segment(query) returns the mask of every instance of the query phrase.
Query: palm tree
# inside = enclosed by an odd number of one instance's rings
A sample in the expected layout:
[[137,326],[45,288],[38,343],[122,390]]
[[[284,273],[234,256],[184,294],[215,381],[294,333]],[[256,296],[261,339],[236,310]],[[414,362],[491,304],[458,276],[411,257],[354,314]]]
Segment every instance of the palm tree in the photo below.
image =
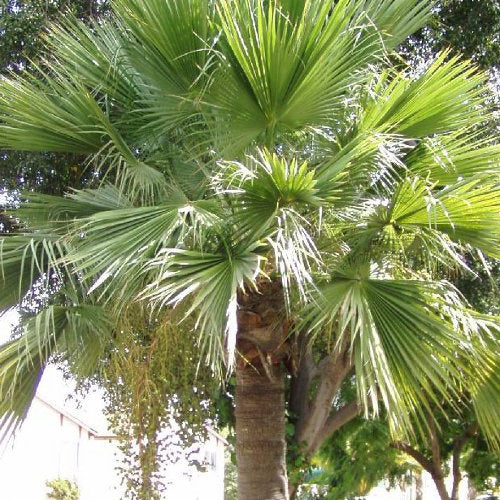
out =
[[[153,317],[184,302],[187,316],[195,316],[201,363],[207,363],[221,379],[236,370],[236,428],[240,499],[286,499],[295,487],[288,485],[285,458],[285,407],[295,425],[295,454],[311,457],[326,438],[361,411],[368,417],[385,406],[394,436],[419,434],[412,423],[419,414],[423,432],[427,410],[465,385],[473,395],[480,421],[495,446],[500,442],[495,399],[495,323],[471,311],[455,289],[441,278],[465,267],[464,252],[477,251],[499,257],[498,148],[481,124],[491,113],[484,99],[485,76],[467,61],[443,52],[424,71],[395,70],[388,61],[395,47],[426,22],[434,2],[427,0],[185,0],[114,0],[114,18],[88,26],[70,19],[53,26],[45,37],[52,55],[37,66],[38,76],[14,75],[0,81],[0,146],[13,149],[84,153],[98,173],[99,187],[69,192],[65,198],[27,193],[27,201],[14,215],[21,230],[1,238],[1,309],[17,306],[28,293],[41,293],[38,311],[25,321],[22,335],[4,345],[0,352],[0,410],[5,431],[21,422],[45,364],[58,352],[73,357],[81,374],[98,369],[103,346],[110,342],[117,320],[138,302]],[[338,396],[343,380],[355,378],[357,390],[351,401]]]

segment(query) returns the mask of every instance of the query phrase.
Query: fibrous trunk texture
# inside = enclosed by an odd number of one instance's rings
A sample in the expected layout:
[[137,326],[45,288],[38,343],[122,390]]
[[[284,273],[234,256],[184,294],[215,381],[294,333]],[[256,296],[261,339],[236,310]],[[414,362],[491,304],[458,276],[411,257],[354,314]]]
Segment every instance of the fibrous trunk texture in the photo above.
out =
[[273,365],[266,369],[250,365],[239,365],[236,370],[236,448],[238,475],[238,500],[288,500],[286,465],[284,371],[279,365]]

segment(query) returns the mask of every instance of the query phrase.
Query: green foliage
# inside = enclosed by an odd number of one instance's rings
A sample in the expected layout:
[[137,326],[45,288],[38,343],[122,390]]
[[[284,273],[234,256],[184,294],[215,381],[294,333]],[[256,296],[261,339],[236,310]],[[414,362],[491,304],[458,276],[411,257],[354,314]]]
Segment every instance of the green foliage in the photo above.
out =
[[[104,16],[109,10],[108,2],[95,0],[36,0],[24,1],[4,0],[0,7],[0,73],[5,75],[12,71],[20,73],[28,67],[32,68],[33,61],[38,61],[46,50],[47,44],[41,36],[49,24],[64,14],[70,14],[87,21],[91,18]],[[2,151],[0,153],[0,187],[10,189],[35,190],[53,194],[61,194],[70,187],[77,188],[91,183],[92,177],[84,168],[84,157],[73,152],[68,154],[41,152]],[[6,220],[7,228],[11,225]]]
[[[305,477],[306,484],[322,485],[324,498],[338,499],[353,498],[367,494],[371,488],[384,479],[391,485],[408,483],[415,472],[421,472],[423,466],[409,455],[395,448],[393,437],[385,420],[365,420],[358,417],[338,431],[324,443],[310,470],[314,472]],[[467,436],[460,451],[459,471],[466,474],[478,490],[490,489],[499,480],[499,455],[488,447],[482,433],[476,431],[466,434],[472,429],[476,429],[474,413],[469,406],[462,405],[459,414],[450,405],[446,405],[446,417],[438,417],[437,444],[439,448],[439,459],[433,455],[431,440],[429,435],[408,445],[431,463],[435,460],[439,460],[440,466],[446,475],[450,470],[450,461],[457,442]]]
[[468,477],[478,491],[491,490],[496,488],[500,479],[500,458],[498,454],[491,451],[484,440],[480,436],[468,452],[464,466]]
[[[385,218],[366,226],[370,238],[362,244],[352,242],[363,236],[363,213],[353,211],[351,220],[332,211],[331,198],[320,199],[316,192],[316,177],[325,183],[323,148],[310,146],[312,163],[299,166],[285,142],[291,129],[298,133],[312,125],[330,128],[330,135],[342,134],[332,127],[331,113],[343,105],[345,89],[360,75],[376,83],[371,98],[359,95],[357,122],[347,136],[405,135],[415,140],[477,124],[478,109],[485,108],[479,87],[485,78],[471,66],[443,54],[415,81],[389,70],[374,77],[370,62],[382,52],[387,33],[372,37],[361,20],[366,13],[357,3],[339,2],[330,14],[330,6],[308,3],[293,30],[280,14],[280,4],[271,3],[268,10],[258,1],[254,10],[250,1],[238,7],[236,17],[229,16],[231,3],[224,3],[216,12],[202,10],[197,2],[182,10],[160,2],[149,5],[143,15],[172,17],[201,30],[178,38],[176,30],[158,33],[137,28],[134,18],[146,8],[133,2],[117,3],[117,23],[105,23],[91,33],[79,23],[52,28],[54,38],[61,29],[84,42],[71,45],[71,53],[80,53],[79,66],[69,68],[69,47],[52,45],[52,55],[58,62],[40,77],[12,77],[1,81],[2,144],[13,148],[86,151],[115,175],[115,186],[133,206],[95,211],[88,219],[81,214],[82,196],[88,204],[88,192],[73,193],[75,228],[69,227],[70,244],[63,259],[89,282],[88,293],[114,308],[139,296],[158,308],[189,300],[187,314],[196,313],[203,352],[215,366],[225,358],[232,365],[236,331],[237,290],[253,284],[271,257],[284,285],[286,300],[291,303],[293,277],[303,300],[307,302],[313,271],[330,274],[330,292],[324,296],[334,303],[327,318],[312,319],[315,329],[328,329],[337,322],[341,304],[350,304],[337,336],[341,339],[349,321],[359,321],[351,331],[361,400],[365,407],[378,407],[375,386],[379,386],[386,406],[414,408],[419,388],[433,386],[443,394],[455,370],[434,366],[423,349],[410,348],[409,340],[422,337],[401,333],[421,331],[421,324],[428,325],[428,347],[451,361],[454,351],[432,340],[437,331],[441,341],[454,338],[448,325],[440,326],[442,303],[428,316],[425,296],[437,296],[443,289],[417,280],[403,281],[404,274],[372,280],[365,274],[370,262],[358,259],[357,253],[369,251],[373,264],[387,265],[372,248],[385,245],[400,258],[400,265],[412,266],[411,256],[404,255],[382,234],[404,235],[410,242],[418,239],[423,250],[437,256],[441,246],[458,253],[465,244],[476,245],[493,256],[498,255],[498,199],[495,183],[487,171],[443,189],[408,175],[389,185],[374,183],[369,173],[358,187],[358,195],[384,204],[383,195],[391,201]],[[203,168],[210,181],[201,200],[162,201],[176,192],[174,173],[167,162],[157,163],[163,149],[143,126],[156,102],[155,92],[145,91],[158,85],[159,65],[145,69],[134,55],[142,48],[129,42],[120,26],[131,26],[146,43],[156,43],[157,56],[176,64],[178,55],[197,47],[214,22],[223,32],[215,55],[219,63],[205,68],[211,82],[205,96],[191,72],[170,87],[169,93],[197,105],[190,115],[196,121],[174,122],[184,136],[166,135],[165,141],[177,141],[179,148],[190,146],[190,133],[201,134],[200,119],[206,118],[205,138],[223,158],[227,153],[215,124],[229,125],[229,135],[241,128],[240,115],[227,105],[214,108],[210,98],[221,72],[241,86],[243,77],[253,93],[245,120],[265,118],[262,130],[243,144],[226,136],[223,143],[242,146],[234,151],[236,170],[229,175],[227,163],[213,163],[207,156]],[[92,86],[101,78],[106,65],[113,76],[117,65],[142,92],[131,115],[129,94]],[[317,249],[316,240],[324,245],[350,244],[352,276],[337,276]],[[425,2],[404,3],[422,13],[411,19],[394,17],[389,25],[393,38],[424,21],[429,5]],[[320,205],[327,225],[343,217],[346,222],[342,237],[325,237],[306,221],[315,218]],[[276,153],[266,152],[244,173],[244,150],[253,140],[275,145]],[[286,67],[277,75],[267,72],[274,58],[290,57],[290,83]],[[371,30],[388,23],[385,9],[373,7]],[[123,58],[99,49],[110,38],[123,53]],[[311,109],[311,116],[289,121],[296,107]],[[403,141],[395,152],[400,165],[405,163],[407,146]],[[426,366],[408,373],[401,367],[411,359]],[[256,205],[270,208],[263,217],[248,217]],[[61,212],[47,213],[48,223],[60,227]],[[35,117],[30,116],[32,100],[42,103]],[[98,65],[85,54],[99,51]],[[306,83],[314,94],[298,92]],[[405,307],[406,321],[395,319]],[[37,207],[28,205],[22,211],[27,215]],[[307,96],[322,107],[308,106]],[[377,155],[366,160],[379,166]],[[324,79],[311,79],[320,69]],[[344,163],[337,173],[349,169],[350,163]],[[363,46],[351,57],[358,40]],[[407,294],[413,300],[401,301],[400,294]],[[205,67],[196,57],[190,64]],[[449,237],[458,247],[446,246]],[[17,269],[25,269],[23,257]],[[170,73],[168,64],[161,71]]]
[[27,1],[9,0],[4,0],[0,9],[0,29],[2,40],[0,47],[0,66],[4,69],[19,71],[29,65],[31,59],[37,58],[42,52],[44,44],[40,36],[50,21],[55,19],[63,13],[70,12],[79,18],[85,18],[102,15],[110,8],[106,1],[92,0],[31,0]]
[[48,498],[56,500],[79,500],[79,495],[78,486],[74,483],[66,479],[58,479],[53,479],[55,480],[46,481],[46,486],[51,489],[48,494]]
[[152,321],[141,307],[132,307],[121,314],[112,344],[108,345],[105,356],[107,360],[97,381],[105,390],[106,412],[114,433],[121,438],[120,446],[126,458],[121,470],[126,487],[127,497],[148,500],[159,498],[167,479],[161,474],[161,466],[165,460],[174,461],[179,458],[164,432],[175,421],[177,439],[186,447],[206,435],[205,427],[210,416],[215,415],[210,398],[216,386],[211,370],[200,364],[194,377],[193,373],[198,357],[195,337],[177,326],[182,316],[177,312],[164,312]]
[[[484,91],[486,78],[474,65],[442,51],[416,77],[409,68],[385,67],[394,48],[427,21],[435,2],[424,0],[355,0],[294,2],[286,0],[205,1],[116,0],[112,19],[87,26],[72,17],[51,27],[47,36],[51,54],[29,72],[0,79],[0,146],[15,149],[85,153],[94,185],[63,197],[32,195],[19,211],[19,232],[3,237],[1,303],[9,308],[36,284],[56,275],[58,282],[35,317],[94,306],[110,319],[103,345],[84,334],[81,344],[61,343],[49,320],[29,323],[40,336],[38,357],[32,366],[9,344],[0,349],[0,366],[11,386],[31,379],[53,355],[66,355],[83,377],[92,360],[101,359],[98,369],[118,413],[116,428],[131,429],[138,448],[129,485],[144,497],[156,495],[157,436],[167,417],[167,395],[175,395],[192,410],[193,370],[198,365],[202,397],[210,393],[203,377],[222,384],[237,355],[238,313],[250,293],[257,295],[266,282],[281,283],[284,297],[275,314],[294,326],[286,343],[303,330],[317,352],[333,356],[340,344],[350,345],[357,399],[368,417],[387,410],[392,434],[407,436],[423,428],[425,412],[465,389],[471,392],[483,426],[493,444],[498,444],[498,425],[493,418],[497,403],[489,396],[495,388],[497,321],[477,315],[445,280],[447,271],[464,271],[466,257],[475,247],[494,259],[500,255],[498,171],[498,153],[484,118],[492,114]],[[18,410],[28,402],[25,390],[4,393],[18,404],[3,411],[15,424],[23,417]],[[428,149],[434,144],[446,150],[452,169]],[[35,339],[27,328],[19,341]],[[91,324],[102,316],[82,315]]]
[[455,52],[459,52],[472,59],[486,69],[497,67],[500,62],[500,51],[497,38],[500,27],[500,6],[497,0],[442,0],[438,4],[435,15],[424,29],[413,36],[409,45],[410,52],[426,51],[430,49],[435,51],[451,46]]
[[467,262],[473,273],[458,277],[456,281],[456,285],[475,309],[485,314],[500,316],[500,305],[498,301],[498,296],[500,284],[500,264],[498,260],[488,260],[484,262],[470,255]]
[[233,445],[230,445],[225,448],[225,459],[224,482],[224,500],[238,500],[237,491],[237,473],[236,462],[234,454],[234,449]]
[[403,482],[413,467],[407,462],[399,460],[398,452],[391,447],[391,435],[385,423],[379,420],[367,421],[358,418],[345,426],[323,445],[316,465],[321,472],[309,480],[314,483],[328,485],[328,492],[325,498],[333,500],[341,500],[367,494],[370,490],[384,478],[390,479],[391,483]]

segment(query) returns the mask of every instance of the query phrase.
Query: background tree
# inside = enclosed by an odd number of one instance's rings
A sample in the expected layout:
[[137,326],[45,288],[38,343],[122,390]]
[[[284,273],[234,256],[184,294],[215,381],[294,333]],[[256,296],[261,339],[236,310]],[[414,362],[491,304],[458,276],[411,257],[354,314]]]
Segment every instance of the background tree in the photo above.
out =
[[[109,3],[104,0],[4,0],[0,5],[0,74],[7,75],[11,72],[20,73],[28,68],[34,70],[33,64],[46,53],[43,35],[49,24],[63,15],[72,15],[84,21],[101,17],[109,13]],[[89,183],[93,176],[84,173],[85,156],[71,153],[11,151],[0,150],[0,192],[13,194],[21,190],[32,190],[53,194],[63,194],[69,187],[78,188]],[[0,224],[4,225],[4,230],[9,230],[10,226],[9,220],[0,213]]]
[[[157,316],[153,322],[139,308],[132,308],[128,313],[124,314],[115,330],[113,342],[105,353],[106,360],[98,376],[91,379],[104,390],[107,416],[111,427],[120,440],[120,447],[125,458],[120,470],[126,486],[125,498],[141,498],[153,500],[160,497],[168,482],[175,479],[168,476],[165,470],[165,465],[186,457],[189,452],[182,453],[181,446],[187,451],[207,437],[206,426],[210,424],[214,425],[215,412],[213,399],[218,387],[209,369],[200,365],[195,376],[193,367],[197,365],[197,350],[195,334],[189,329],[181,330],[176,327],[176,323],[182,321],[182,312]],[[76,368],[71,371],[81,374],[81,370]],[[175,426],[175,437],[171,428]],[[207,465],[199,462],[200,467]]]
[[[473,412],[470,409],[467,416],[463,410],[457,418],[453,418],[453,409],[448,409],[447,417],[437,422],[433,419],[429,419],[429,433],[427,439],[423,440],[418,444],[412,444],[401,441],[390,442],[392,447],[405,453],[411,457],[426,471],[431,475],[441,500],[457,500],[459,488],[464,472],[471,472],[470,476],[476,487],[483,488],[488,485],[488,478],[498,477],[498,455],[490,451],[488,460],[482,461],[483,468],[481,476],[474,473],[475,467],[474,461],[487,449],[484,438],[480,435],[479,426]],[[453,480],[450,491],[446,489],[445,478],[451,470]]]
[[[287,498],[285,447],[285,394],[295,426],[297,452],[310,458],[328,436],[359,413],[376,414],[381,403],[386,407],[393,435],[409,434],[414,427],[409,415],[429,407],[427,396],[453,394],[458,373],[465,373],[482,423],[494,444],[498,442],[495,401],[486,397],[497,360],[490,347],[495,324],[467,309],[452,286],[434,279],[442,270],[463,265],[461,255],[470,245],[498,257],[498,187],[494,167],[498,152],[490,140],[469,133],[483,121],[486,106],[482,92],[485,77],[468,64],[442,54],[417,78],[379,67],[386,54],[426,21],[432,3],[424,1],[348,2],[221,2],[214,6],[194,0],[180,7],[173,2],[121,0],[115,2],[116,19],[100,24],[64,23],[53,28],[48,40],[54,53],[42,77],[14,77],[0,81],[1,144],[16,149],[68,151],[88,154],[110,182],[63,197],[32,195],[16,216],[24,224],[20,233],[3,238],[3,308],[18,303],[33,283],[56,277],[60,286],[36,316],[25,322],[23,336],[3,346],[0,355],[4,395],[0,408],[7,424],[18,422],[31,398],[40,370],[55,352],[65,353],[82,374],[96,368],[128,308],[138,300],[154,319],[182,301],[197,320],[201,361],[221,376],[223,365],[236,368],[236,431],[240,498]],[[344,379],[355,376],[357,397],[349,402],[337,397]],[[292,380],[285,392],[285,367]],[[427,425],[421,418],[416,433]]]
[[497,38],[500,31],[500,3],[496,0],[442,0],[437,3],[435,14],[427,25],[411,37],[403,46],[410,54],[414,51],[420,55],[436,52],[451,47],[456,51],[473,60],[483,68],[489,70],[494,70],[498,68],[500,61],[500,51]]
[[57,19],[63,14],[71,14],[84,21],[102,16],[109,12],[109,3],[105,0],[31,0],[27,1],[19,0],[3,0],[0,10],[0,25],[2,41],[0,48],[0,57],[2,72],[11,71],[19,72],[32,66],[32,62],[36,60],[45,49],[41,35],[51,22]]
[[[341,500],[366,495],[375,486],[384,479],[390,486],[415,484],[415,479],[423,469],[430,474],[436,485],[440,498],[447,500],[458,498],[458,488],[465,474],[477,491],[492,489],[493,485],[498,482],[500,461],[496,452],[492,452],[481,434],[473,413],[469,411],[469,426],[463,413],[453,418],[448,417],[439,419],[439,427],[434,427],[427,440],[413,443],[393,440],[386,423],[382,420],[367,421],[359,417],[350,422],[327,441],[313,461],[315,474],[307,476],[307,483],[323,486],[319,498]],[[451,487],[448,491],[443,480],[451,471],[453,479]]]
[[[327,498],[333,500],[344,500],[367,495],[371,489],[385,478],[391,485],[406,484],[411,481],[412,473],[416,468],[414,463],[408,460],[403,460],[400,453],[389,445],[392,440],[387,424],[382,420],[376,419],[367,421],[360,417],[356,417],[333,435],[326,441],[312,462],[313,465],[307,479],[309,483],[320,485],[320,494],[317,498]],[[301,499],[303,494],[296,497]]]

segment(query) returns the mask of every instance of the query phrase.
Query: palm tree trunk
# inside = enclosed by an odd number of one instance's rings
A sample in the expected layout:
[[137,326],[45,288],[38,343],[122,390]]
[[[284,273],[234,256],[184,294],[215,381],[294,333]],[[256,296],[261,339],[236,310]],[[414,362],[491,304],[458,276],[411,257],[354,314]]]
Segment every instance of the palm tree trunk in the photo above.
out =
[[236,367],[236,406],[235,410],[236,424],[236,450],[238,474],[238,500],[288,500],[288,492],[286,466],[284,372],[279,365],[271,365],[266,371],[260,366],[242,365]]

